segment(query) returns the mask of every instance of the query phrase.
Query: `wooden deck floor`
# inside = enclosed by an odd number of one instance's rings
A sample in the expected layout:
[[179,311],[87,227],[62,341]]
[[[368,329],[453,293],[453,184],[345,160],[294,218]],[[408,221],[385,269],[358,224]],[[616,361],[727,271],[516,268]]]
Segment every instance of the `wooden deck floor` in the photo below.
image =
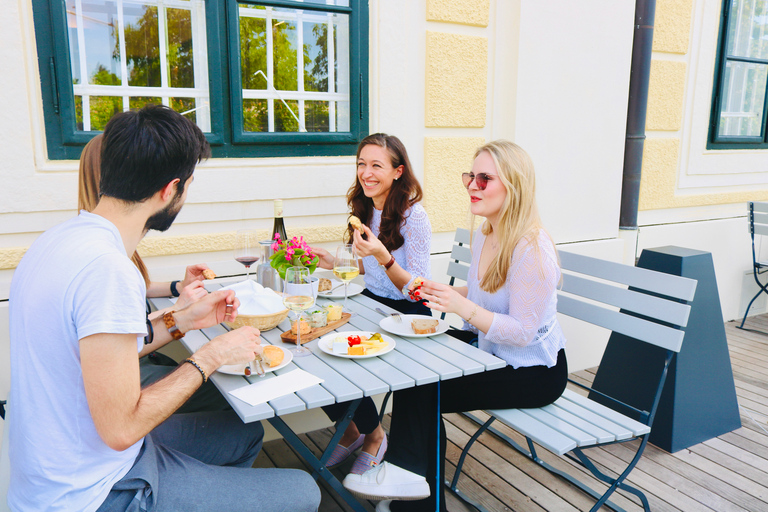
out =
[[[724,511],[768,512],[768,335],[739,330],[736,322],[728,322],[726,329],[742,423],[739,429],[672,454],[649,444],[643,457],[627,480],[644,491],[654,512],[679,511]],[[472,448],[463,468],[459,488],[492,511],[544,512],[588,511],[595,501],[575,487],[521,456],[493,434],[485,433]],[[454,468],[462,448],[476,428],[475,423],[460,415],[445,415],[449,444],[447,450],[448,478],[452,477]],[[266,443],[256,466],[305,468],[300,460],[282,440]],[[615,468],[633,454],[627,445],[616,445],[589,451],[594,460],[608,468]],[[580,474],[594,489],[603,490],[605,486],[593,479],[579,467],[542,449],[540,455],[556,467],[567,468],[570,474]],[[611,499],[628,511],[643,510],[638,501],[618,491]],[[304,436],[313,442],[318,454],[330,438],[332,430],[324,429]],[[321,511],[328,512],[349,509],[336,501],[332,493],[324,490]],[[746,326],[768,332],[768,314],[749,319]],[[452,497],[447,503],[449,512],[472,510]],[[495,426],[519,442],[523,438],[495,422]],[[574,377],[591,381],[593,372],[577,372]],[[373,510],[375,502],[366,506]]]

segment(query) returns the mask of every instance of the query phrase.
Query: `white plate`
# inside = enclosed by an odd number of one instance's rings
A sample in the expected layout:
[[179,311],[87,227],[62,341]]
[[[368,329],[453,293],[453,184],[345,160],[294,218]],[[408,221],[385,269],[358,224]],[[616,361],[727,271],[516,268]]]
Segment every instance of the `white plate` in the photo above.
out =
[[[390,333],[405,337],[413,337],[420,338],[433,336],[444,333],[451,327],[448,321],[437,318],[424,315],[403,314],[401,315],[402,322],[397,322],[393,317],[389,316],[382,319],[379,323],[380,327]],[[435,333],[423,334],[415,334],[412,329],[411,325],[411,321],[417,319],[435,319],[439,321]]]
[[[318,296],[337,299],[344,299],[344,287],[342,281],[331,279],[332,286],[331,291],[318,292]],[[365,289],[362,285],[352,282],[350,282],[348,286],[348,298],[359,294]]]
[[376,353],[368,355],[359,355],[337,354],[333,352],[333,343],[339,336],[364,335],[369,337],[374,333],[369,331],[341,331],[331,333],[323,337],[318,340],[318,347],[325,353],[338,357],[352,359],[363,359],[377,357],[385,354],[393,350],[395,346],[395,340],[387,336],[382,334],[382,339],[390,344],[387,347]]
[[[245,371],[246,364],[241,364],[239,365],[223,365],[216,371],[222,373],[241,376],[245,376],[244,369]],[[290,351],[282,347],[277,347],[284,351],[284,358],[281,364],[274,367],[270,367],[263,363],[265,373],[272,372],[285,367],[292,361],[293,355]],[[256,375],[255,370],[252,375]]]

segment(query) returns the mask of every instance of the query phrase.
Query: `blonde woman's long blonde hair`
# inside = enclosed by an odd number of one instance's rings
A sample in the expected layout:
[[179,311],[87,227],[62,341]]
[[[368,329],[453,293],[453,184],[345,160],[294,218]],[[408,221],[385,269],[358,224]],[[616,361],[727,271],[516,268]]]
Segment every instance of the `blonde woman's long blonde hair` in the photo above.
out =
[[[505,140],[496,140],[486,144],[476,150],[474,158],[486,151],[492,159],[500,180],[508,193],[499,213],[497,223],[499,250],[481,280],[480,287],[490,293],[496,292],[505,284],[515,247],[523,238],[527,238],[535,250],[539,250],[538,243],[538,233],[543,229],[537,207],[534,165],[528,153],[515,143]],[[482,227],[482,232],[486,237],[494,231],[489,222],[485,222]]]
[[[101,151],[103,135],[99,134],[86,144],[81,154],[79,168],[78,203],[78,210],[85,210],[89,212],[93,211],[99,203],[100,196],[99,192]],[[144,279],[147,286],[149,286],[150,280],[147,268],[137,251],[133,253],[131,259],[140,271]]]

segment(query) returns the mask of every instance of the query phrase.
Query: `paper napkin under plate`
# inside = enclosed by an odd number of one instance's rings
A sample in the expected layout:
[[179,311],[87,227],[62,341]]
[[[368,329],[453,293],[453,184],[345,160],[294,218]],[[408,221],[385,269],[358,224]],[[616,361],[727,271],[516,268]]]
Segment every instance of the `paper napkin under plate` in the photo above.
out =
[[282,396],[298,391],[323,382],[324,380],[301,369],[296,369],[291,372],[269,378],[260,379],[256,382],[229,392],[233,396],[253,406],[261,404]]

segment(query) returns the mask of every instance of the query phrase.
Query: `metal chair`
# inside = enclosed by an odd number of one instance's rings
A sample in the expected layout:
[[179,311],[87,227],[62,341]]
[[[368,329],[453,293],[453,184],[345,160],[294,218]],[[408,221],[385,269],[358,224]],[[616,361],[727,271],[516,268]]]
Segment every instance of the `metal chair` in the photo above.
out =
[[758,261],[755,246],[755,235],[765,236],[768,235],[768,202],[748,202],[748,211],[749,229],[752,245],[753,274],[755,281],[760,289],[757,293],[751,300],[748,305],[741,323],[738,328],[749,331],[764,334],[768,333],[754,329],[744,328],[744,324],[748,315],[750,309],[755,300],[763,293],[768,293],[768,281],[764,284],[759,280],[758,275],[768,271],[768,261]]

